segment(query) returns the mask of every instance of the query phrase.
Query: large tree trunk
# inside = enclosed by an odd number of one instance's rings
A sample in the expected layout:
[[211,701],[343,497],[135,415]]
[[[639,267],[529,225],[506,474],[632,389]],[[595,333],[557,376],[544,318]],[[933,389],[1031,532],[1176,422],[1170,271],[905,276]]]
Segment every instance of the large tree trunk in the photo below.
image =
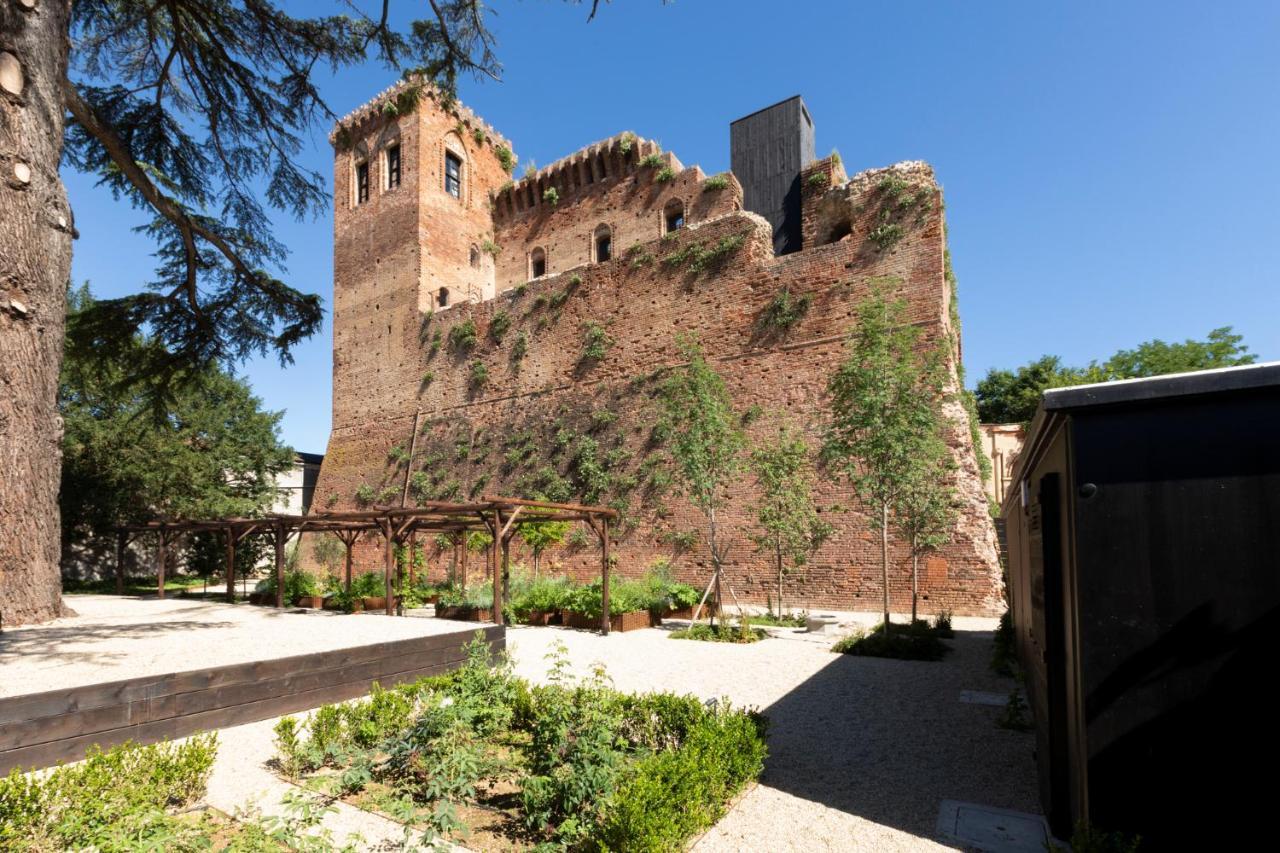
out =
[[64,117],[60,86],[68,65],[70,0],[40,0],[29,2],[0,2],[0,194],[0,470],[0,618],[5,626],[45,621],[63,614],[59,564],[60,533],[58,495],[60,477],[62,424],[55,403],[63,347],[66,291],[70,275],[72,219],[58,171],[62,149]]

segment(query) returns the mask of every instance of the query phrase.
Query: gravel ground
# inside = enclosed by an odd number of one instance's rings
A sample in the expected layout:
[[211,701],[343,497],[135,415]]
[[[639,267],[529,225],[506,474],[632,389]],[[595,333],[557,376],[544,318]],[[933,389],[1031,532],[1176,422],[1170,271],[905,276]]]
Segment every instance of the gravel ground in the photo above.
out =
[[[989,672],[992,620],[955,618],[954,652],[940,663],[891,661],[832,654],[828,646],[851,625],[874,623],[874,615],[839,614],[842,625],[825,637],[779,628],[770,639],[748,646],[672,640],[663,628],[603,636],[584,631],[521,627],[509,628],[508,644],[520,675],[545,680],[548,652],[563,642],[575,672],[585,674],[602,662],[617,687],[624,690],[668,690],[758,707],[770,717],[769,756],[763,777],[694,848],[699,851],[929,850],[950,848],[934,836],[941,801],[949,799],[1038,813],[1032,735],[1001,730],[993,724],[1000,708],[959,702],[962,689],[1007,693],[1014,684]],[[0,634],[0,695],[168,670],[179,646],[189,662],[195,649],[203,667],[259,658],[267,647],[275,657],[458,628],[454,621],[284,613],[248,606],[77,596],[72,604],[82,616]],[[270,772],[274,719],[220,730],[220,747],[206,800],[231,814],[253,802],[266,813],[281,813],[280,798],[293,788]],[[339,841],[356,831],[370,850],[401,838],[399,825],[342,804],[324,823]]]
[[78,615],[39,625],[11,628],[0,633],[0,697],[163,673],[282,657],[459,630],[459,623],[432,619],[399,619],[370,614],[353,616],[322,611],[293,610],[169,598],[164,600],[77,594],[66,599]]
[[[959,703],[962,689],[1008,693],[1014,682],[993,675],[988,668],[994,620],[956,619],[955,651],[940,663],[893,661],[833,654],[827,649],[838,633],[819,639],[801,632],[779,631],[777,637],[746,646],[671,640],[663,629],[608,636],[549,628],[512,628],[507,639],[520,674],[536,680],[545,677],[545,656],[557,641],[565,643],[576,671],[586,673],[594,662],[603,662],[619,689],[687,691],[704,698],[726,696],[738,704],[757,706],[770,717],[769,756],[763,778],[694,848],[699,851],[929,850],[949,848],[934,835],[943,798],[1038,813],[1032,736],[995,727],[999,708]],[[871,623],[875,617],[841,614],[843,622]]]

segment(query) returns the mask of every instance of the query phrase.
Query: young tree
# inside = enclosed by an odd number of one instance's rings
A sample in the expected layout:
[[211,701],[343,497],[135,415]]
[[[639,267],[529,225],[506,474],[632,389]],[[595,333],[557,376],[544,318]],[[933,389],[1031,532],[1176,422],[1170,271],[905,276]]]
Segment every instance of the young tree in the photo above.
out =
[[924,442],[919,452],[919,463],[907,479],[898,497],[894,511],[895,527],[901,539],[907,543],[911,554],[912,623],[918,618],[918,594],[919,560],[925,554],[949,542],[955,518],[955,491],[951,483],[951,477],[956,466],[949,447],[939,435],[935,434]]
[[870,523],[880,532],[883,629],[889,631],[889,538],[892,516],[903,493],[921,468],[921,455],[936,432],[942,374],[932,353],[917,353],[919,332],[907,319],[905,301],[889,299],[883,291],[875,291],[857,307],[857,326],[851,334],[846,358],[829,382],[831,414],[823,451],[829,462],[848,478],[869,513]]
[[719,532],[717,512],[726,502],[728,487],[739,470],[744,439],[738,415],[722,378],[707,361],[701,347],[692,337],[677,336],[677,346],[687,363],[672,370],[661,388],[665,420],[670,429],[670,449],[676,463],[676,471],[687,498],[706,518],[710,555],[712,561],[716,611],[721,605],[721,574],[727,548]]
[[[64,421],[62,486],[60,494],[63,551],[70,559],[103,544],[109,554],[115,525],[164,517],[197,518],[256,515],[270,506],[278,494],[273,479],[293,463],[293,452],[279,438],[280,412],[265,411],[246,383],[212,364],[171,394],[162,419],[154,417],[145,381],[133,377],[132,366],[158,344],[137,334],[119,356],[101,355],[70,347],[63,363],[57,406]],[[71,320],[95,308],[87,284],[71,296]],[[220,537],[204,536],[192,541],[192,555],[216,554]]]
[[754,448],[749,459],[762,495],[755,508],[758,529],[752,537],[759,551],[770,554],[774,559],[776,574],[778,616],[784,615],[784,579],[788,562],[794,567],[804,566],[810,555],[831,535],[832,527],[819,518],[813,499],[813,479],[810,472],[809,447],[802,437],[783,426],[770,441]]
[[540,557],[546,548],[559,544],[565,539],[570,527],[570,522],[544,521],[518,524],[518,533],[522,540],[531,550],[533,556],[534,578],[539,576]]
[[[133,366],[162,393],[215,362],[233,363],[269,352],[288,362],[293,347],[322,326],[321,300],[278,279],[287,250],[272,234],[269,210],[307,219],[324,211],[330,196],[325,176],[300,166],[298,158],[313,131],[338,119],[319,92],[314,73],[376,61],[414,80],[409,99],[430,85],[446,105],[452,102],[459,74],[496,77],[499,68],[482,0],[429,0],[427,17],[397,28],[386,0],[367,16],[354,4],[332,0],[327,17],[294,17],[272,0],[44,0],[0,4],[0,148],[5,152],[6,190],[0,197],[0,369],[0,463],[5,471],[0,494],[0,611],[11,625],[46,620],[61,613],[58,546],[59,426],[55,404],[65,330],[104,354],[121,353],[144,326],[161,343]],[[75,224],[59,174],[60,163],[97,176],[110,192],[153,217],[146,229],[156,243],[157,273],[142,292],[101,302],[68,330],[63,320]]]

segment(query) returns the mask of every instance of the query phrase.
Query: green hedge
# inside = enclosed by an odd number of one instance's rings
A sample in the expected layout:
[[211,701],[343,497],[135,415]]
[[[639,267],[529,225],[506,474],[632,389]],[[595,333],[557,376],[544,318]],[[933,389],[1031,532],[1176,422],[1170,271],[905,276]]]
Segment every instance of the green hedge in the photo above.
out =
[[165,811],[169,807],[186,805],[203,795],[216,754],[218,736],[209,733],[180,742],[142,746],[129,742],[103,752],[95,746],[83,763],[59,768],[45,775],[24,775],[16,769],[0,781],[0,849],[8,851],[167,849],[181,833]]

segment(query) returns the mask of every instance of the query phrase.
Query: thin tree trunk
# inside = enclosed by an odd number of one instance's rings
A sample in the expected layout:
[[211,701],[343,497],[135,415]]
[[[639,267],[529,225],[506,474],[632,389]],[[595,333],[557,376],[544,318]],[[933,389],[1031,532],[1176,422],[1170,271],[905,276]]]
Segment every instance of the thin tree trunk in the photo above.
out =
[[711,552],[713,565],[714,597],[710,620],[710,624],[714,629],[720,608],[721,596],[720,571],[720,561],[716,538],[717,528],[714,507],[708,512],[709,524],[709,544]]
[[784,572],[783,559],[780,544],[776,544],[776,556],[778,593],[777,598],[778,605],[777,612],[778,618],[781,619],[784,613],[783,602],[783,592]]
[[64,132],[64,111],[60,86],[68,65],[70,0],[43,0],[30,9],[18,2],[0,3],[0,177],[0,351],[0,519],[0,619],[5,626],[47,621],[68,612],[62,602],[59,562],[61,537],[58,499],[63,428],[56,401],[65,325],[66,291],[70,278],[72,217],[58,172]]
[[888,636],[890,623],[889,602],[889,576],[888,569],[889,563],[888,550],[889,528],[889,508],[887,502],[882,505],[881,543],[882,547],[882,593],[884,633]]
[[917,619],[918,583],[918,553],[913,546],[912,555],[912,603],[911,620],[913,624]]

